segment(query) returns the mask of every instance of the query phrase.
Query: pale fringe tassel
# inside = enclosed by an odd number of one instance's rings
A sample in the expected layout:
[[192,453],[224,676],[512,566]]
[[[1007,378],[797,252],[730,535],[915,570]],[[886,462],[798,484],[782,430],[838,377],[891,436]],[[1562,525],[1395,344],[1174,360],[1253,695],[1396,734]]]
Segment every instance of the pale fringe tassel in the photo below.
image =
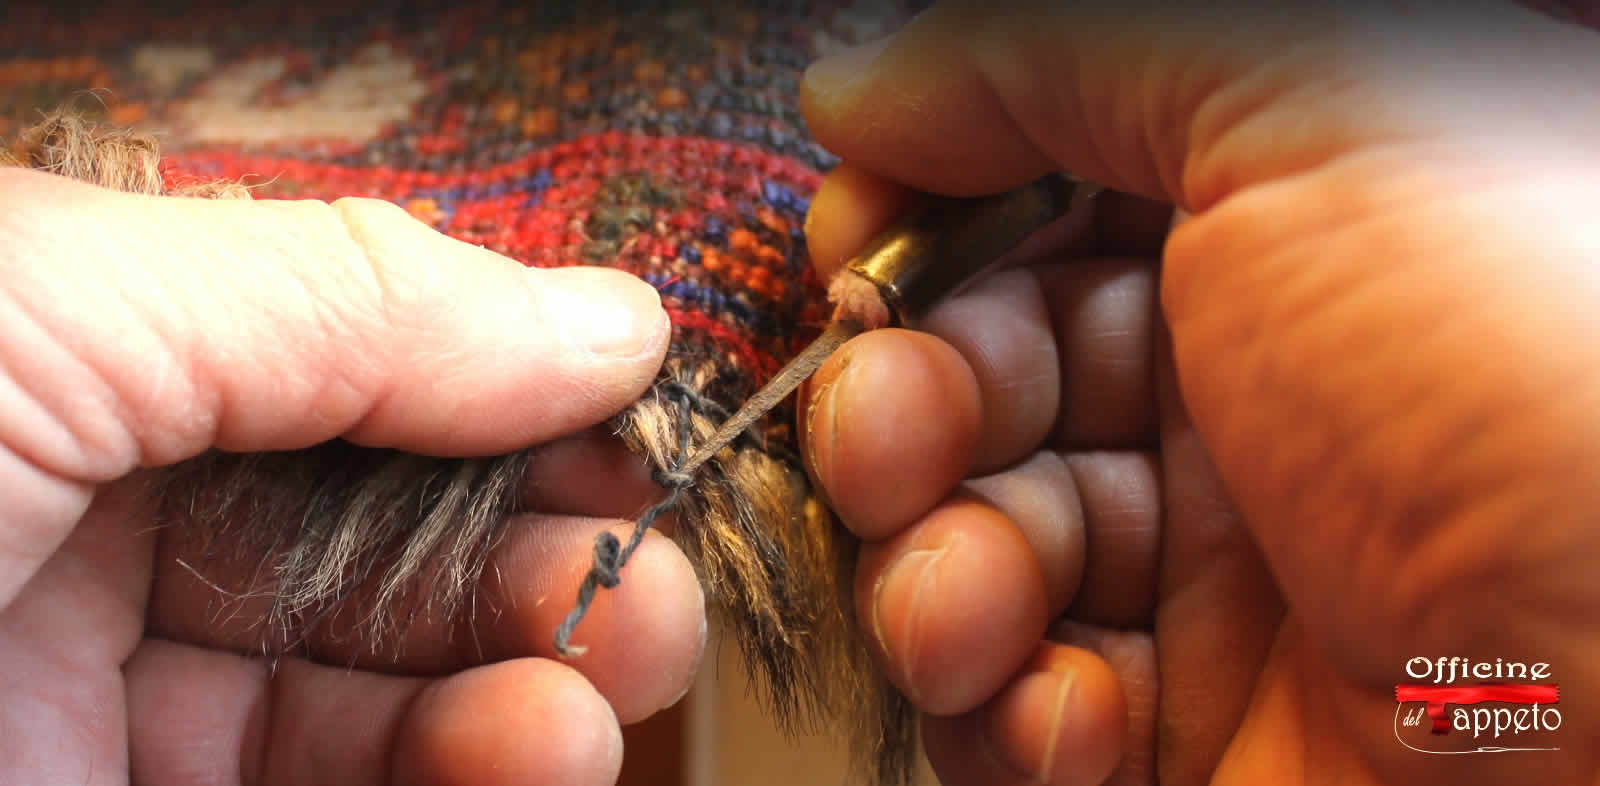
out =
[[79,113],[68,109],[47,113],[41,122],[22,131],[8,149],[0,148],[0,165],[46,171],[108,188],[131,193],[215,199],[242,199],[251,197],[249,188],[243,184],[222,180],[184,184],[173,190],[166,189],[160,166],[159,146],[154,137],[123,129],[105,128],[87,120]]
[[[269,604],[258,628],[258,646],[263,655],[277,656],[303,647],[309,634],[331,635],[336,620],[378,652],[402,639],[405,627],[419,619],[448,620],[470,610],[471,600],[520,496],[530,451],[490,458],[442,459],[361,447],[337,440],[300,451],[251,454],[209,453],[163,471],[151,491],[160,495],[161,524],[173,525],[176,537],[196,538],[209,566],[247,567],[256,584],[242,593],[212,584],[233,600],[266,599]],[[810,490],[802,472],[754,447],[735,444],[703,467],[677,515],[678,540],[697,569],[714,613],[732,629],[760,694],[786,731],[814,730],[830,720],[840,721],[882,786],[908,783],[917,749],[915,712],[875,665],[853,615],[854,542]],[[100,128],[67,111],[50,114],[0,154],[0,164],[40,169],[122,191],[206,198],[249,198],[248,187],[220,180],[165,189],[156,140],[130,131]],[[643,398],[614,421],[628,447],[664,471],[676,465],[677,422],[661,392]],[[658,391],[673,383],[691,391],[707,390],[715,370],[669,363]],[[701,405],[692,418],[696,442],[710,436],[726,412],[706,413]]]

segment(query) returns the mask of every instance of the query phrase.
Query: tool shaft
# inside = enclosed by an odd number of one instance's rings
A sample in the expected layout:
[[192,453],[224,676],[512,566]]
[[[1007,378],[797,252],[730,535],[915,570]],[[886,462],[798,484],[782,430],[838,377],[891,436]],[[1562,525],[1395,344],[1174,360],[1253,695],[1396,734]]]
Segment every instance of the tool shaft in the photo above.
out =
[[1068,211],[1075,186],[1060,175],[1050,175],[1003,194],[973,198],[928,197],[916,210],[879,235],[845,267],[875,284],[901,324],[921,317],[937,303],[964,288],[986,272],[1006,263],[1009,254],[1036,232]]
[[833,322],[825,329],[823,333],[787,364],[764,386],[721,426],[677,471],[691,475],[708,460],[780,401],[794,391],[822,365],[832,353],[850,339],[865,330],[858,322]]
[[[929,197],[918,209],[881,234],[847,264],[841,275],[859,275],[874,285],[899,324],[919,318],[939,302],[1006,261],[1007,255],[1040,229],[1068,211],[1075,186],[1060,175],[1051,175],[1004,194],[974,198]],[[690,475],[817,371],[834,351],[866,328],[854,319],[835,319],[822,334],[776,374],[675,471]]]

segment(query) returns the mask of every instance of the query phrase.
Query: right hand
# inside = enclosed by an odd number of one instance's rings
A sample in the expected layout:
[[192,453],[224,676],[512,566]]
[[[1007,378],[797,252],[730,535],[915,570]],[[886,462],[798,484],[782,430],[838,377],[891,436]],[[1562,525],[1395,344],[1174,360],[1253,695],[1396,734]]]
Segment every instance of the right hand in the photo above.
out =
[[[1046,263],[1003,275],[944,305],[920,331],[879,330],[852,341],[811,381],[805,434],[812,470],[846,524],[865,540],[856,601],[888,671],[925,714],[929,756],[947,783],[1165,783],[1569,783],[1594,777],[1600,728],[1600,630],[1595,478],[1600,476],[1600,222],[1600,38],[1511,4],[1344,4],[1344,9],[1124,2],[1060,4],[1011,14],[980,3],[935,7],[888,41],[817,64],[805,79],[807,122],[819,141],[846,161],[817,195],[808,231],[816,262],[827,275],[883,225],[910,187],[947,194],[994,193],[1058,168],[1179,209],[1179,225],[1140,256]],[[1553,753],[1426,757],[1394,739],[1394,689],[1411,657],[1550,662],[1567,712]]]

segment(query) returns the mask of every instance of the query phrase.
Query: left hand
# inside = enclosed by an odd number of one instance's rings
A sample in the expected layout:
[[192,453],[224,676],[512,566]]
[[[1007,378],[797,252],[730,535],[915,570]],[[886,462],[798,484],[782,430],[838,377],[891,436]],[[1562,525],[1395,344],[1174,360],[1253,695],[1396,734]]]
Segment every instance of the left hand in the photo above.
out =
[[[598,597],[579,635],[593,651],[571,664],[553,659],[551,635],[570,607],[601,528],[624,533],[642,499],[609,487],[648,488],[642,463],[584,430],[629,405],[652,383],[668,346],[669,324],[655,291],[637,278],[602,268],[538,270],[436,233],[391,204],[375,201],[211,201],[121,194],[29,170],[0,171],[0,784],[497,783],[605,786],[615,782],[622,762],[621,724],[636,722],[684,695],[705,643],[704,603],[691,566],[670,539],[652,531],[628,566],[628,582]],[[176,564],[172,533],[153,530],[140,482],[145,472],[215,449],[235,451],[293,450],[337,438],[430,455],[492,455],[546,443],[532,487],[555,490],[514,525],[476,592],[477,628],[419,621],[400,642],[375,643],[313,631],[307,658],[286,657],[275,670],[248,652],[247,621],[216,613],[217,593]]]

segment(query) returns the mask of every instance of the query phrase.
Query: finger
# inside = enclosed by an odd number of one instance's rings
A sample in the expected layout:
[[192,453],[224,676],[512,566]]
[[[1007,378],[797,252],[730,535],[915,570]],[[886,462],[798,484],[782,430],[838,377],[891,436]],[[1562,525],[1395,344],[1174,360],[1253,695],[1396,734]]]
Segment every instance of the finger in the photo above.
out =
[[1053,333],[1060,362],[1060,414],[1052,434],[1052,444],[1066,450],[1121,450],[1154,447],[1156,435],[1156,407],[1151,360],[1158,301],[1156,289],[1157,263],[1152,259],[1105,259],[1101,258],[1040,267],[1037,272],[1053,324]]
[[127,755],[123,689],[118,670],[140,641],[154,536],[126,525],[138,502],[136,481],[107,485],[63,546],[45,562],[13,602],[0,608],[0,736],[0,780],[9,783],[72,783],[87,786],[125,784]]
[[[650,531],[623,569],[620,585],[597,593],[572,642],[588,648],[584,655],[564,661],[593,684],[609,702],[622,722],[630,725],[678,702],[689,690],[706,648],[708,628],[704,593],[695,570],[679,547],[662,534]],[[572,555],[587,554],[599,530],[594,520],[559,519],[544,524],[543,537],[518,538],[494,561],[495,571],[479,594],[501,619],[480,632],[489,656],[496,659],[531,654],[555,659],[554,633],[576,603],[576,591],[592,564],[572,559]],[[605,527],[625,543],[635,525],[632,521],[611,523]]]
[[670,325],[653,288],[624,274],[598,268],[536,270],[434,232],[392,204],[348,199],[337,203],[175,199],[119,193],[35,171],[0,168],[0,385],[0,483],[26,504],[0,513],[0,606],[9,601],[87,507],[91,485],[121,476],[137,467],[171,463],[213,448],[248,451],[303,447],[337,437],[431,454],[491,454],[511,450],[586,427],[620,410],[647,388],[665,352]]
[[[992,472],[1030,456],[1053,428],[1056,442],[1070,448],[1141,447],[1154,444],[1154,401],[1149,360],[1152,322],[1156,304],[1153,263],[1140,260],[1098,260],[1051,264],[996,274],[936,307],[914,327],[943,339],[962,356],[978,384],[982,418],[971,466],[972,472]],[[833,433],[829,419],[808,420],[809,435],[824,443],[819,459],[851,461],[879,437],[874,431]],[[913,394],[894,391],[905,383],[891,370],[878,377],[889,381],[871,394],[859,394],[869,412],[887,416]],[[847,388],[860,383],[856,376],[834,385],[826,366],[807,392],[831,389],[837,395],[858,396]],[[863,354],[857,362],[879,366],[893,361]],[[849,494],[834,501],[848,506]],[[870,413],[855,423],[863,429]],[[831,495],[840,495],[822,478]]]
[[858,616],[865,621],[893,680],[918,708],[933,715],[966,713],[996,693],[1026,659],[1043,634],[1047,618],[1044,584],[1030,545],[1004,513],[975,500],[956,498],[944,503],[917,526],[882,543],[868,543],[861,553],[856,581]]
[[600,696],[576,672],[548,660],[526,659],[485,666],[441,680],[387,676],[286,660],[275,670],[260,660],[149,639],[126,665],[132,782],[174,784],[379,784],[398,783],[611,784],[620,772],[622,740],[616,719]]
[[1085,566],[1081,584],[1066,613],[1075,620],[1113,627],[1148,627],[1153,615],[1162,534],[1161,518],[1164,502],[1161,494],[1159,460],[1154,454],[1143,452],[1106,453],[1070,454],[1064,457],[1083,508],[1085,536]]
[[1096,655],[1110,668],[1120,687],[1126,710],[1126,734],[1121,757],[1111,775],[1104,782],[1104,786],[1151,786],[1164,782],[1157,778],[1157,738],[1160,676],[1158,666],[1156,643],[1151,633],[1110,629],[1063,620],[1050,628],[1048,640],[1084,649]]
[[808,465],[842,521],[860,537],[875,539],[892,534],[931,510],[970,470],[978,441],[983,406],[972,370],[958,352],[939,339],[923,333],[897,329],[871,331],[847,343],[828,360],[802,391],[803,409],[801,431]]
[[[397,615],[405,623],[378,648],[363,635],[367,604],[358,599],[322,628],[307,632],[309,655],[318,662],[405,674],[436,675],[483,663],[532,656],[554,658],[553,633],[575,604],[577,589],[591,566],[592,543],[599,532],[609,530],[624,540],[631,534],[632,522],[526,514],[509,523],[507,541],[495,550],[465,614],[445,620],[418,602],[402,599]],[[594,684],[624,723],[636,722],[678,701],[687,690],[703,654],[706,638],[705,600],[694,570],[679,548],[659,533],[649,532],[624,568],[619,586],[598,592],[574,639],[590,650],[567,664]],[[227,564],[206,564],[201,542],[183,542],[171,537],[163,546],[150,609],[150,629],[159,635],[195,645],[254,652],[265,633],[271,640],[273,631],[262,629],[271,597],[233,595],[253,581],[254,560],[231,572]],[[204,566],[204,580],[184,565]]]
[[164,464],[216,447],[231,450],[274,450],[308,446],[334,437],[431,454],[485,454],[508,451],[578,430],[609,416],[636,398],[652,379],[665,351],[669,323],[653,288],[629,275],[602,268],[535,269],[435,232],[391,204],[375,200],[305,201],[188,200],[118,193],[37,172],[3,169],[5,268],[9,299],[2,350],[15,385],[50,418],[51,427],[7,436],[6,443],[58,476],[98,482],[141,464]]
[[814,196],[806,216],[805,231],[812,264],[823,281],[828,281],[880,231],[912,204],[915,195],[904,187],[861,170],[847,163],[841,163],[827,175]]
[[[960,492],[976,497],[1004,513],[1028,542],[1043,579],[1051,618],[1066,615],[1075,620],[1113,627],[1148,628],[1153,618],[1161,544],[1162,497],[1159,458],[1147,453],[1060,454],[1043,450],[1025,462],[1000,473],[965,481]],[[981,592],[981,581],[970,589]]]
[[[804,227],[812,264],[823,281],[829,281],[855,254],[860,253],[878,233],[916,205],[919,195],[906,187],[844,162],[826,176],[811,202]],[[1152,211],[1148,206],[1122,198],[1102,199],[1100,194],[1077,205],[1067,217],[1052,223],[1007,254],[1007,266],[1018,267],[1042,260],[1089,254],[1104,230],[1104,240],[1115,247],[1148,247],[1149,240],[1135,237],[1139,231],[1152,225],[1143,215]],[[1153,225],[1163,234],[1168,224],[1160,222]]]
[[[1073,449],[1145,447],[1155,443],[1155,406],[1150,363],[1152,329],[1156,304],[1153,263],[1141,260],[1094,260],[1052,264],[998,274],[940,305],[915,327],[945,340],[965,361],[979,387],[981,422],[970,471],[988,473],[1025,459],[1053,430],[1055,443]],[[875,378],[885,380],[879,388],[865,392],[855,390],[859,377],[838,381],[826,365],[807,392],[825,390],[863,403],[862,416],[851,421],[850,429],[828,418],[809,419],[804,430],[813,439],[811,454],[820,460],[848,462],[859,470],[847,470],[838,478],[844,482],[893,462],[892,457],[869,459],[892,431],[867,424],[905,409],[908,399],[928,400],[933,395],[904,390],[905,380],[890,364],[903,361],[863,353],[855,361],[886,370]],[[818,476],[849,522],[855,494],[832,486],[833,473]],[[940,409],[926,409],[931,420],[920,428],[959,427],[960,421],[941,421]],[[876,532],[877,521],[858,524]],[[909,410],[907,417],[921,416],[924,410]],[[889,346],[891,339],[882,338],[875,346]]]
[[1005,514],[1026,540],[1043,579],[1049,615],[1053,618],[1063,612],[1079,591],[1085,563],[1085,512],[1073,474],[1065,460],[1053,451],[1041,451],[1025,462],[996,474],[970,479],[962,484],[961,493],[977,498]]
[[1015,463],[1034,452],[1056,421],[1061,392],[1057,346],[1037,277],[1026,269],[995,274],[967,291],[938,305],[914,327],[944,339],[963,357],[977,381],[982,404],[978,443],[971,461],[971,472],[989,473]]
[[[521,503],[525,509],[553,514],[602,518],[632,518],[664,496],[665,490],[654,482],[649,461],[629,449],[620,438],[605,427],[596,427],[543,445],[538,448],[528,469]],[[672,515],[658,518],[655,528],[670,536],[673,528]]]
[[526,659],[481,667],[432,684],[418,699],[396,739],[396,783],[430,784],[444,782],[483,784],[614,784],[620,774],[623,750],[619,721],[589,683],[570,669],[550,660]]
[[1116,674],[1099,657],[1084,649],[1044,643],[1006,689],[977,712],[950,718],[929,717],[923,720],[924,745],[931,764],[946,786],[1033,784],[1056,786],[1098,786],[1113,772],[1125,747],[1127,712]]

